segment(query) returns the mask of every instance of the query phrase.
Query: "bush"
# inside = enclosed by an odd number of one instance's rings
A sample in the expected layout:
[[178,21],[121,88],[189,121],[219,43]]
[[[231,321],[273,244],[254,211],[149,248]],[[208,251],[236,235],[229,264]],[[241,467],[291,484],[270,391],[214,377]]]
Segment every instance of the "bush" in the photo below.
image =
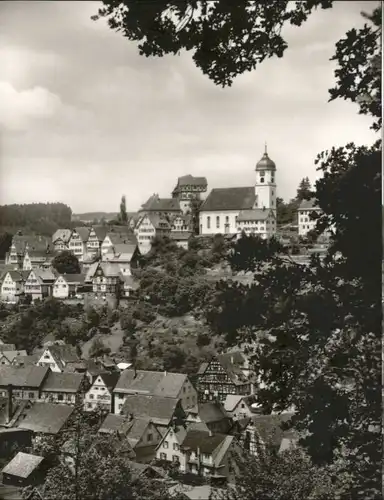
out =
[[199,347],[203,347],[209,345],[210,343],[210,339],[208,335],[207,334],[199,333],[197,339],[196,345]]
[[132,312],[132,317],[137,320],[141,321],[144,323],[149,323],[155,320],[156,316],[155,312],[154,312],[152,307],[148,303],[144,302],[139,302],[134,308]]

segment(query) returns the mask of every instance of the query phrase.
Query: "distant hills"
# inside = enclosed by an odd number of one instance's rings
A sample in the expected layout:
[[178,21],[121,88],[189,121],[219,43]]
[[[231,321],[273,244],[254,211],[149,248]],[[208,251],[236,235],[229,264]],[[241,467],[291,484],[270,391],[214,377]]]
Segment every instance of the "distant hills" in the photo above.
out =
[[117,218],[118,214],[117,212],[112,213],[104,212],[89,212],[85,213],[77,214],[72,214],[72,221],[91,222],[96,221],[94,220],[100,221],[103,219],[106,221],[113,220]]

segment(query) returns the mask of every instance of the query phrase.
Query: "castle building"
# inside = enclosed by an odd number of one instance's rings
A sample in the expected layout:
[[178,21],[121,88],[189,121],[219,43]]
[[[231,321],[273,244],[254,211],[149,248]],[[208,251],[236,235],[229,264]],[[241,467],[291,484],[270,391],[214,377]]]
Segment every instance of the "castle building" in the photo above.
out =
[[257,234],[264,238],[269,237],[276,233],[276,165],[269,157],[265,146],[265,152],[255,169],[256,174],[255,185],[248,187],[222,188],[212,190],[201,207],[199,221],[201,235],[214,235],[219,233],[239,236],[243,231],[247,234]]
[[191,210],[191,200],[201,200],[201,193],[207,192],[207,179],[204,177],[195,177],[191,175],[186,175],[178,178],[177,184],[172,193],[172,197],[178,199],[181,209],[184,214]]

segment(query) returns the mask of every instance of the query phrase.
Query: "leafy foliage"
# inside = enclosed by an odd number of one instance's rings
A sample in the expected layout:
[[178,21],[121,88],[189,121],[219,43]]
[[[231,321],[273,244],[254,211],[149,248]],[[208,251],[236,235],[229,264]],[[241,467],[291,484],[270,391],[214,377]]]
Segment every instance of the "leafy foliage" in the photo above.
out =
[[193,50],[193,59],[197,67],[216,84],[224,86],[231,85],[236,76],[253,69],[264,60],[273,56],[282,57],[288,45],[281,35],[282,27],[286,24],[300,26],[316,8],[331,8],[332,0],[298,2],[293,6],[287,2],[262,3],[245,1],[233,2],[226,1],[214,2],[200,2],[193,0],[143,3],[139,2],[116,2],[104,0],[103,6],[92,19],[107,18],[110,29],[118,31],[130,40],[138,42],[139,54],[147,56],[163,56],[167,54],[178,54],[182,49]]
[[123,223],[127,223],[128,217],[126,207],[126,198],[123,194],[120,205],[119,221]]
[[97,358],[110,353],[111,349],[104,344],[102,340],[98,337],[95,337],[90,347],[89,352],[89,357],[92,358]]
[[52,266],[61,274],[80,274],[80,265],[78,260],[76,256],[72,252],[64,250],[55,257],[52,262]]
[[304,199],[307,199],[311,194],[311,185],[310,181],[308,177],[304,177],[300,182],[299,186],[297,190],[296,200],[300,201]]

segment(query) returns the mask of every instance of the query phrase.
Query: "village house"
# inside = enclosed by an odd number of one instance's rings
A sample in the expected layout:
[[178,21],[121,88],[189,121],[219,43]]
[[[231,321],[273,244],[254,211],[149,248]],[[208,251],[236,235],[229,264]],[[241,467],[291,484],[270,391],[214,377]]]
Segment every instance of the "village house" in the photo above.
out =
[[114,249],[115,245],[124,244],[133,245],[137,245],[137,239],[134,232],[127,226],[113,226],[109,227],[104,239],[101,244],[101,254],[102,260],[104,255],[114,253]]
[[139,394],[127,396],[123,405],[118,414],[131,418],[152,420],[151,421],[162,435],[166,432],[167,428],[175,423],[184,421],[186,416],[179,399]]
[[192,232],[180,231],[181,232],[172,231],[169,235],[170,239],[174,241],[178,247],[188,250],[189,246],[189,242],[193,235],[193,233]]
[[[258,210],[251,216],[249,211],[265,208],[267,212],[273,211],[276,221],[276,165],[268,156],[266,149],[263,157],[257,164],[255,169],[256,173],[255,185],[250,187],[219,188],[212,190],[200,208],[199,218],[200,230],[201,235],[229,234],[234,235],[238,234],[240,213],[242,213],[241,226],[239,227],[244,227],[245,222],[244,217],[246,217],[247,226],[250,219],[252,222],[252,227],[256,228],[256,221],[261,216]],[[276,223],[271,225],[271,227],[276,227]],[[271,217],[270,221],[274,221]]]
[[[240,449],[233,435],[215,434],[211,432],[190,428],[185,431],[179,429],[170,436],[170,430],[164,436],[156,451],[156,457],[161,460],[165,460],[169,461],[170,454],[172,454],[172,463],[179,463],[179,470],[184,473],[190,473],[207,477],[215,478],[224,480],[233,481],[236,469],[232,454],[237,452],[240,453]],[[165,451],[169,449],[169,444],[172,444],[172,451],[168,455]]]
[[158,194],[153,194],[141,207],[138,213],[142,215],[149,214],[155,214],[164,217],[171,217],[178,214],[182,213],[180,202],[178,198],[160,198]]
[[77,291],[79,287],[83,286],[85,277],[83,274],[60,274],[54,283],[53,288],[53,297],[60,299],[66,299],[77,294]]
[[24,235],[19,231],[18,233],[13,236],[11,245],[6,255],[5,260],[5,264],[11,266],[15,270],[22,269],[24,256],[26,251],[41,250],[46,252],[49,247],[49,240],[42,236]]
[[269,238],[276,234],[277,227],[275,211],[264,208],[256,208],[249,210],[241,210],[237,218],[237,227],[238,237],[241,237],[242,233],[244,233],[248,236],[253,235],[261,237],[263,239]]
[[95,225],[90,228],[89,236],[86,245],[86,249],[88,256],[92,257],[100,255],[102,242],[103,242],[107,233],[108,229],[106,226]]
[[193,224],[192,215],[188,214],[179,214],[171,217],[170,221],[171,227],[171,231],[174,232],[191,232],[193,228]]
[[50,371],[48,367],[30,366],[24,367],[6,366],[0,366],[0,396],[6,397],[8,396],[16,398],[14,399],[34,400],[38,400],[40,396],[42,387]]
[[108,250],[103,254],[102,259],[103,262],[109,262],[118,265],[122,276],[131,276],[132,273],[131,268],[131,263],[134,265],[139,254],[138,247],[136,243],[117,243],[113,246],[108,248]]
[[150,419],[146,418],[142,419],[128,416],[109,414],[103,422],[98,432],[105,435],[112,435],[116,433],[127,440],[135,455],[135,461],[140,462],[150,462],[155,458],[157,446],[161,440],[162,436]]
[[140,285],[139,284],[133,277],[134,276],[129,276],[123,275],[122,278],[122,289],[121,298],[126,298],[135,297],[135,293],[138,289]]
[[144,255],[150,251],[153,239],[157,237],[169,236],[171,231],[171,227],[166,217],[159,215],[155,213],[146,213],[138,222],[134,230],[137,237],[140,253]]
[[313,198],[309,200],[302,200],[299,207],[297,211],[298,215],[298,232],[299,236],[305,237],[308,233],[316,228],[317,220],[312,217],[316,215],[320,215],[322,211],[321,211],[320,207],[316,204],[316,200]]
[[24,287],[26,280],[26,274],[30,274],[22,271],[8,271],[5,275],[1,283],[1,290],[0,288],[1,300],[2,302],[13,303],[19,303],[20,297],[24,292]]
[[41,482],[44,476],[42,465],[44,461],[44,457],[22,452],[18,452],[15,456],[2,470],[2,483],[5,485],[22,487],[31,486]]
[[195,177],[191,175],[184,175],[186,176],[179,177],[176,185],[172,193],[172,197],[178,200],[181,209],[184,214],[191,210],[191,204],[192,200],[201,200],[201,194],[207,192],[207,179],[204,177]]
[[52,403],[62,403],[74,405],[81,400],[85,387],[85,375],[76,373],[50,372],[47,377],[42,386],[40,399]]
[[127,395],[138,394],[150,395],[180,400],[184,409],[191,408],[197,404],[197,393],[191,382],[186,374],[163,372],[127,369],[122,372],[114,390],[114,403],[115,413],[118,414],[123,405]]
[[65,250],[69,250],[69,242],[71,237],[72,231],[73,230],[67,229],[59,229],[55,231],[55,232],[52,236],[52,243],[53,247],[56,252],[61,252]]
[[120,376],[120,372],[113,372],[109,373],[99,373],[84,397],[84,409],[88,411],[94,411],[98,406],[111,412],[114,413],[113,402],[113,391]]
[[224,434],[228,433],[232,426],[232,419],[226,412],[223,406],[220,402],[212,401],[214,402],[199,403],[194,407],[189,409],[187,412],[186,424],[203,424],[200,428],[205,428],[214,433],[220,433]]
[[97,262],[92,264],[88,270],[85,279],[85,283],[92,283],[92,290],[93,294],[96,298],[100,296],[101,297],[108,295],[119,296],[121,289],[122,278],[119,265],[107,262]]
[[52,296],[53,292],[53,285],[57,277],[57,272],[53,269],[32,269],[29,273],[26,279],[24,287],[24,293],[31,296],[32,301],[39,299],[41,300],[46,297]]
[[27,352],[24,350],[15,350],[7,351],[5,350],[0,352],[0,365],[14,365],[14,362],[17,357],[22,356],[27,356]]
[[76,347],[66,344],[63,345],[57,344],[46,347],[37,362],[37,365],[43,367],[48,367],[54,372],[75,372],[75,365],[81,361],[79,355],[77,354]]
[[37,269],[41,268],[46,269],[50,267],[55,256],[49,249],[45,250],[31,250],[27,249],[25,252],[22,267],[24,271],[28,271],[32,269]]
[[78,258],[79,262],[83,261],[87,254],[87,244],[90,232],[90,227],[78,227],[73,230],[68,243],[68,247],[71,252]]
[[234,351],[217,356],[208,363],[203,363],[198,371],[197,386],[200,401],[207,401],[216,400],[224,402],[228,394],[239,395],[248,395],[254,392],[254,376],[250,369],[248,359],[242,351]]
[[260,412],[259,406],[256,401],[256,395],[243,396],[243,395],[228,394],[224,402],[224,407],[228,415],[230,415],[233,420],[237,420],[246,418],[254,415]]
[[141,214],[137,213],[130,213],[132,214],[128,215],[128,226],[133,232],[135,228],[137,223],[141,217]]
[[179,464],[181,463],[180,456],[180,449],[183,442],[186,436],[187,432],[186,427],[179,425],[172,425],[167,429],[162,438],[156,449],[156,459],[165,462],[170,462],[174,463]]

